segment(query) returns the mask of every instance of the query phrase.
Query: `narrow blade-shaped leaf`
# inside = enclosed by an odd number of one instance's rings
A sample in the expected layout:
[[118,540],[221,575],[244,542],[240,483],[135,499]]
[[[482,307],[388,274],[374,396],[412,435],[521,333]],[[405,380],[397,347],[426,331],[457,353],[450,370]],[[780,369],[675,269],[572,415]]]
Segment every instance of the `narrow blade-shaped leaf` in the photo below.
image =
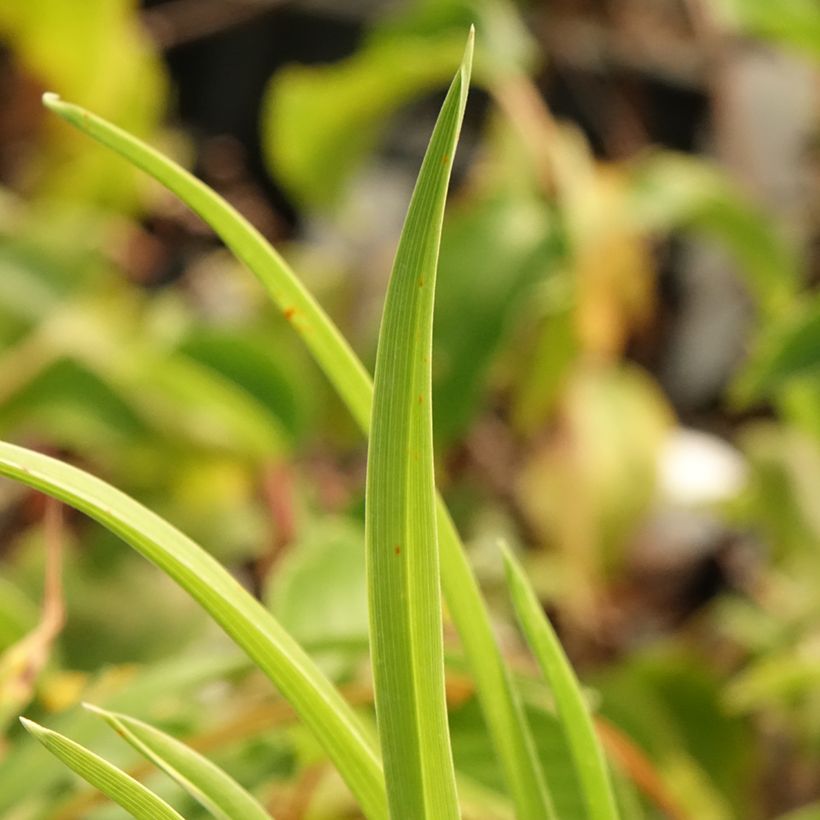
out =
[[383,775],[372,742],[348,704],[310,658],[267,610],[257,601],[214,559],[180,531],[123,493],[88,473],[50,457],[0,441],[0,475],[8,476],[61,500],[93,518],[119,536],[186,590],[220,625],[274,683],[302,720],[313,732],[361,805],[368,818],[381,818],[387,815]]
[[439,565],[433,466],[431,388],[432,319],[440,237],[449,178],[467,98],[473,46],[471,33],[463,62],[447,94],[422,165],[400,239],[385,304],[378,346],[366,492],[366,533],[371,649],[376,709],[391,817],[417,820],[459,817],[445,700]]
[[551,625],[546,617],[522,568],[508,548],[504,547],[504,557],[508,586],[520,625],[553,694],[559,719],[563,726],[582,789],[590,820],[615,820],[619,817],[605,756],[596,734],[591,716],[576,676]]
[[53,754],[90,784],[121,806],[138,820],[183,820],[182,816],[143,785],[119,769],[77,743],[58,733],[45,728],[25,718],[21,718],[24,727]]
[[284,260],[259,232],[230,205],[202,182],[154,149],[112,124],[76,105],[61,100],[55,93],[45,93],[42,100],[45,106],[82,131],[123,156],[131,163],[146,172],[178,196],[196,213],[213,228],[226,245],[259,279],[275,303],[299,333],[359,424],[367,425],[369,420],[371,392],[368,374],[336,327],[327,318],[312,296],[304,287]]
[[[373,387],[369,374],[323,310],[307,292],[290,267],[247,220],[201,181],[144,143],[92,113],[49,94],[43,98],[46,106],[83,132],[113,150],[160,182],[210,225],[214,231],[259,280],[311,352],[365,434],[369,431]],[[530,731],[508,670],[493,634],[490,617],[457,532],[442,500],[437,501],[442,585],[448,608],[462,641],[475,680],[477,692],[505,778],[519,816],[529,818],[554,817]]]
[[209,760],[183,743],[150,725],[134,718],[86,704],[85,708],[99,715],[124,739],[140,753],[168,774],[213,815],[222,820],[270,820],[270,815],[247,791],[225,772]]

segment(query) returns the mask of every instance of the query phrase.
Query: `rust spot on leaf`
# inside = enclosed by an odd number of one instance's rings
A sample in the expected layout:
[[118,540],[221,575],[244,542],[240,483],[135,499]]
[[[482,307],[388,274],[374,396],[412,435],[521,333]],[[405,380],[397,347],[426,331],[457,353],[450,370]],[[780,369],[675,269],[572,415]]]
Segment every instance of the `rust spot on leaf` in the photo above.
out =
[[399,545],[395,545],[394,550],[395,555],[399,555],[401,551],[401,549]]
[[418,396],[418,403],[420,406],[423,402],[423,396],[424,395],[420,394]]
[[449,161],[450,157],[449,153],[445,153],[443,156],[441,161],[442,165],[446,165]]
[[288,321],[292,320],[296,313],[296,309],[292,307],[284,308],[283,315]]
[[419,277],[418,282],[418,287],[421,288],[424,286],[425,282],[425,281],[423,277]]

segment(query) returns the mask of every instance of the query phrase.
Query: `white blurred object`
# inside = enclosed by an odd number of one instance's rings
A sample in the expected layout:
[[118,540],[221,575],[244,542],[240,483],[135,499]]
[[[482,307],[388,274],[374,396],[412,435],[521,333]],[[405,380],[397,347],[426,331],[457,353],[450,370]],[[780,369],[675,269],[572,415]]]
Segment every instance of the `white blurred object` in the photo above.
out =
[[730,500],[742,490],[747,480],[748,470],[746,462],[740,452],[723,440],[714,435],[687,428],[676,428],[668,437],[659,454],[658,490],[662,501],[677,506],[695,506],[712,504]]

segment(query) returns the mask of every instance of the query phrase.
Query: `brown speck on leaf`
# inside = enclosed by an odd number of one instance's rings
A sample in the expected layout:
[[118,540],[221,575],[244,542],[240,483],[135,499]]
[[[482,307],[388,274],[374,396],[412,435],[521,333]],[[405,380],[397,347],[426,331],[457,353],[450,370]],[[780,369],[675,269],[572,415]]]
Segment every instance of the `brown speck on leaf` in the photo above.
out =
[[401,551],[401,549],[399,545],[396,545],[394,548],[394,553],[397,555],[399,555]]
[[421,288],[424,286],[425,281],[423,277],[419,277],[418,282],[418,287]]
[[296,313],[296,309],[292,307],[284,308],[283,314],[285,318],[289,321],[291,321]]
[[418,396],[418,403],[420,406],[423,402],[423,396],[424,395],[420,394]]
[[442,158],[442,165],[446,165],[449,161],[450,157],[449,153],[445,153]]

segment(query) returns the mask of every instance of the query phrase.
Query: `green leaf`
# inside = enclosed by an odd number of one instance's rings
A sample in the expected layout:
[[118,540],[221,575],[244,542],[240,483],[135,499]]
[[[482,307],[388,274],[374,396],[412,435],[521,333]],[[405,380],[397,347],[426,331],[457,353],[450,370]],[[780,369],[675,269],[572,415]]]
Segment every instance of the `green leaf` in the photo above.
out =
[[350,707],[310,658],[264,607],[244,590],[221,565],[180,531],[121,492],[83,471],[55,459],[0,441],[0,473],[55,497],[90,516],[119,536],[185,589],[223,628],[280,690],[302,720],[314,733],[369,817],[380,818],[386,815],[384,784],[377,755],[370,740]]
[[592,719],[579,684],[570,664],[521,567],[508,548],[504,547],[504,558],[508,584],[517,616],[529,644],[552,691],[559,717],[565,730],[586,803],[590,820],[618,820],[618,812],[603,751],[596,735]]
[[310,204],[325,204],[339,194],[343,183],[373,146],[388,115],[405,102],[445,83],[460,52],[462,35],[449,33],[435,38],[392,38],[384,42],[371,44],[344,62],[329,66],[291,66],[275,74],[266,93],[262,118],[269,163],[291,192]]
[[715,9],[722,18],[725,23],[746,33],[779,42],[798,49],[816,58],[820,56],[820,7],[815,0],[780,0],[774,4],[769,0],[719,0],[715,5]]
[[785,239],[779,226],[761,209],[750,202],[720,169],[702,160],[672,152],[662,152],[649,157],[636,167],[632,180],[630,214],[638,229],[644,231],[667,231],[677,228],[692,230],[720,241],[736,260],[745,283],[760,309],[770,315],[777,315],[793,298],[801,279],[798,255]]
[[140,783],[114,766],[63,735],[45,728],[25,718],[20,719],[25,728],[53,754],[85,780],[125,809],[138,820],[182,820],[182,816]]
[[378,346],[371,434],[368,455],[366,503],[366,538],[371,642],[376,710],[392,818],[458,818],[458,805],[448,731],[444,681],[443,648],[432,438],[431,371],[433,304],[441,231],[451,168],[467,100],[473,48],[472,31],[462,64],[451,85],[426,152],[399,243],[385,304]]
[[[209,225],[242,262],[254,273],[307,346],[365,434],[369,429],[373,388],[368,373],[334,325],[281,257],[236,210],[196,178],[136,138],[79,107],[61,101],[54,95],[45,95],[44,102],[47,107],[96,140],[114,150],[176,194]],[[519,699],[493,633],[490,617],[456,529],[440,497],[437,508],[442,585],[448,608],[463,643],[489,729],[509,789],[521,817],[553,817],[544,779],[537,760],[534,743]]]
[[364,529],[358,521],[330,518],[309,523],[278,564],[265,598],[270,609],[277,618],[302,645],[311,648],[326,645],[348,646],[366,649],[368,638],[367,594],[365,576]]
[[369,423],[371,390],[367,373],[335,326],[329,321],[313,298],[299,281],[283,259],[248,221],[203,183],[158,152],[124,131],[78,106],[61,101],[57,95],[48,93],[43,96],[44,105],[87,134],[120,154],[137,167],[145,171],[178,196],[196,213],[211,226],[233,253],[254,272],[285,316],[297,330],[357,421],[364,427]]
[[[215,681],[224,681],[246,672],[250,664],[245,656],[213,654],[205,656],[188,652],[156,664],[138,669],[133,676],[112,685],[110,668],[96,676],[84,694],[88,697],[103,700],[107,707],[141,713],[158,703],[176,714],[184,710],[185,705],[196,701],[194,695],[202,686]],[[64,778],[64,766],[31,737],[16,739],[13,753],[6,756],[0,764],[0,816],[5,817],[28,796],[52,792]],[[55,716],[53,720],[54,728],[84,744],[92,743],[100,734],[98,723],[82,720],[78,710],[72,709]]]
[[254,798],[231,777],[209,760],[174,738],[148,724],[134,718],[85,704],[85,708],[99,715],[124,739],[141,754],[154,763],[176,781],[214,816],[223,820],[270,820],[270,815]]
[[739,377],[734,389],[735,397],[743,403],[774,395],[788,384],[806,377],[816,377],[820,371],[820,302],[812,298],[808,304],[804,304],[782,318],[778,317],[766,328],[757,341],[750,360]]

